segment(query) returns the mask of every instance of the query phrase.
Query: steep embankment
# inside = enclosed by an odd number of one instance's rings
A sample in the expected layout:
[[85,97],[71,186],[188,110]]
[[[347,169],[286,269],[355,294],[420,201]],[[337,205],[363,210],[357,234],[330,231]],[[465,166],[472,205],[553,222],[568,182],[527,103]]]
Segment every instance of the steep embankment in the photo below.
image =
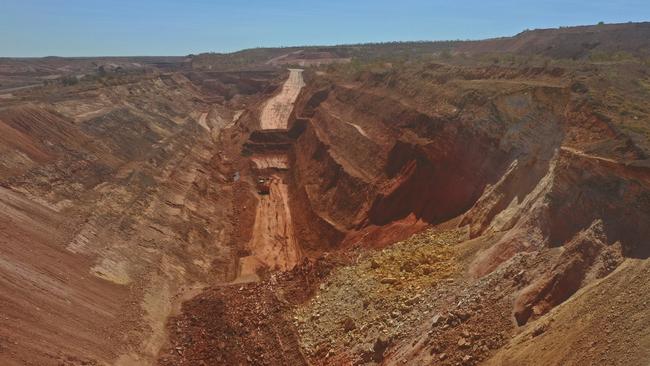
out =
[[[564,70],[539,71],[494,68],[486,70],[429,64],[420,70],[389,70],[359,76],[356,83],[343,83],[332,77],[309,83],[295,113],[307,127],[296,143],[294,174],[297,188],[304,190],[302,206],[342,234],[328,244],[359,247],[384,246],[427,224],[467,228],[467,239],[456,245],[457,271],[449,276],[454,280],[423,287],[417,300],[410,299],[409,283],[414,260],[393,255],[399,269],[391,274],[384,265],[356,263],[350,267],[362,277],[380,271],[389,278],[377,285],[348,288],[350,284],[327,277],[332,286],[321,287],[320,299],[337,299],[336,294],[352,290],[363,298],[386,288],[406,296],[397,300],[397,311],[370,321],[361,316],[374,307],[385,309],[393,301],[384,299],[360,303],[357,298],[316,301],[301,311],[296,326],[302,334],[302,343],[314,363],[384,360],[384,364],[433,362],[473,364],[486,359],[521,330],[520,326],[541,317],[556,306],[559,315],[571,310],[562,304],[584,286],[609,286],[601,281],[621,263],[648,256],[647,236],[649,173],[645,152],[634,143],[591,99],[599,94],[572,87],[576,75],[564,76]],[[532,363],[534,357],[524,341],[518,339],[517,354],[502,350],[498,359]],[[394,332],[389,329],[421,318],[423,313],[432,313],[434,323]],[[636,329],[618,327],[617,344],[637,333]],[[621,358],[633,360],[644,359],[642,349]],[[645,299],[633,295],[629,306],[638,307]],[[558,358],[578,362],[568,352]],[[535,336],[554,327],[545,323]],[[507,76],[507,80],[495,80],[492,72]],[[622,307],[609,313],[614,317],[621,315]],[[335,310],[350,307],[350,313]],[[580,337],[566,342],[583,342]],[[584,329],[596,329],[591,322]]]
[[116,364],[127,365],[152,363],[166,338],[165,321],[183,297],[208,283],[233,279],[236,273],[236,255],[231,249],[233,197],[228,169],[214,143],[220,129],[236,116],[237,104],[212,104],[213,96],[205,94],[181,74],[128,76],[113,78],[103,84],[84,83],[68,88],[45,88],[10,101],[0,110],[1,192],[2,211],[0,237],[2,262],[0,266],[1,310],[4,316],[0,320],[0,361],[6,365]]

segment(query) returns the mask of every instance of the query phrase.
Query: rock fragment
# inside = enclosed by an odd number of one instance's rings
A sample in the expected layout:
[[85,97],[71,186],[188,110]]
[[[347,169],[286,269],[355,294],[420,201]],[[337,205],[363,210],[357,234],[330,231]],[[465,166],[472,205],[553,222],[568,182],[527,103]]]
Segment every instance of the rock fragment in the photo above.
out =
[[388,347],[390,343],[388,339],[382,336],[381,336],[376,339],[376,340],[373,346],[373,360],[376,362],[380,362],[382,361],[384,357],[384,353]]
[[385,284],[395,284],[399,283],[399,280],[393,277],[386,277],[381,279],[380,283]]
[[432,318],[432,327],[436,327],[443,324],[445,320],[443,316],[439,313]]
[[343,328],[345,332],[349,332],[355,329],[356,327],[354,320],[350,317],[348,316],[344,319],[343,324]]
[[473,363],[473,357],[470,355],[465,355],[462,359],[461,364],[464,366],[472,365]]
[[468,348],[471,346],[471,342],[465,338],[464,337],[460,337],[457,343],[457,344],[459,348]]

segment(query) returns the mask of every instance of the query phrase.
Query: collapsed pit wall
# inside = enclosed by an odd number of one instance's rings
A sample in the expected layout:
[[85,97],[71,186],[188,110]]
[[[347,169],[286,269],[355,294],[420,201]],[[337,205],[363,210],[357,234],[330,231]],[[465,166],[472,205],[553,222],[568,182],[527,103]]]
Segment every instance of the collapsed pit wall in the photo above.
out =
[[[648,169],[643,162],[646,157],[623,135],[588,109],[577,94],[563,86],[527,86],[522,89],[493,96],[476,96],[465,100],[454,114],[445,116],[417,109],[397,95],[359,85],[355,87],[322,81],[309,85],[296,103],[294,120],[304,126],[292,149],[294,206],[304,212],[299,226],[310,226],[315,232],[301,232],[301,240],[322,248],[334,248],[349,245],[375,246],[383,239],[370,233],[400,222],[421,222],[434,226],[458,217],[460,226],[468,225],[471,238],[505,232],[494,245],[478,255],[469,270],[475,276],[485,276],[519,253],[566,245],[598,222],[605,251],[599,248],[583,253],[581,276],[562,280],[575,266],[558,263],[554,273],[520,298],[518,321],[525,323],[530,316],[538,316],[565,300],[586,283],[612,270],[599,269],[604,257],[618,256],[647,258],[649,249],[643,239],[649,234],[644,223],[648,218]],[[617,156],[607,159],[566,146],[580,145],[583,138],[595,147],[601,143],[616,146]],[[559,280],[558,293],[544,291]],[[623,160],[632,158],[639,162],[631,165]],[[350,124],[360,128],[350,132]]]

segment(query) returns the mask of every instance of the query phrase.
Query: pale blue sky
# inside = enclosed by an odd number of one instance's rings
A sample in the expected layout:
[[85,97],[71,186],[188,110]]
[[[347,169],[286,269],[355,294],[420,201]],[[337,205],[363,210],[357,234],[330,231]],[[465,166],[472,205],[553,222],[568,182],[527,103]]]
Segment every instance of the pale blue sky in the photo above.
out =
[[650,20],[650,0],[455,0],[451,1],[423,0],[334,0],[326,1],[292,0],[186,0],[182,1],[162,0],[0,0],[0,56],[48,56],[153,55],[185,55],[191,53],[232,51],[251,47],[354,43],[405,40],[481,39],[491,37],[513,35],[527,28],[542,28],[572,25]]

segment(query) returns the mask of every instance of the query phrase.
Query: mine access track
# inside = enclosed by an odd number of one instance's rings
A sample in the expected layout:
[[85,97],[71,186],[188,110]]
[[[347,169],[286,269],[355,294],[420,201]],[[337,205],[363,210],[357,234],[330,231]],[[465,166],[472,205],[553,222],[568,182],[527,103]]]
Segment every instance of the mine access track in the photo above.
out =
[[258,175],[255,179],[262,179],[268,182],[269,191],[258,192],[258,201],[252,235],[248,247],[250,255],[240,259],[239,274],[240,280],[257,277],[256,273],[261,268],[284,271],[293,268],[301,258],[301,251],[295,237],[289,203],[289,191],[284,172],[290,169],[287,154],[289,144],[282,140],[287,136],[288,122],[296,100],[304,84],[301,69],[289,69],[290,73],[280,92],[266,102],[263,107],[260,119],[260,130],[253,133],[249,144],[245,147],[252,153],[251,160],[254,164]]

